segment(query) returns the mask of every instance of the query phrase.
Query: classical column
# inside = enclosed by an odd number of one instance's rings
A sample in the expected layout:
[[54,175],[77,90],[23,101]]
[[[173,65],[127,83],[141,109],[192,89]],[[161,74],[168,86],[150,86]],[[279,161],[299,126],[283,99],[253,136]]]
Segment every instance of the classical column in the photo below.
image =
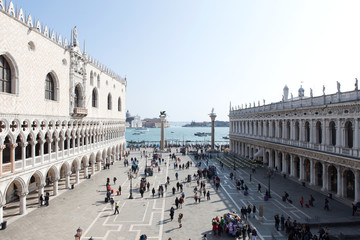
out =
[[52,151],[51,147],[51,143],[54,141],[51,139],[47,139],[46,141],[48,145],[48,149],[49,161],[51,161],[51,149]]
[[41,164],[43,164],[44,160],[44,150],[43,146],[44,142],[43,139],[39,139],[38,141],[40,148],[40,153],[39,153],[41,160]]
[[80,171],[77,167],[76,172],[76,184],[79,184],[80,182]]
[[101,171],[101,158],[100,161],[96,162],[98,163],[98,171]]
[[343,197],[343,183],[342,168],[339,166],[335,167],[337,168],[337,196],[339,197]]
[[160,149],[162,151],[164,151],[165,145],[165,134],[164,125],[166,120],[166,116],[165,112],[161,112],[159,118],[160,116],[161,124],[161,134]]
[[342,147],[342,146],[341,139],[342,141],[341,134],[341,123],[340,119],[337,119],[336,128],[336,147],[338,147],[338,148]]
[[282,157],[282,167],[283,165],[282,173],[285,174],[287,173],[287,167],[288,169],[287,165],[287,162],[285,158],[285,154],[282,152],[281,151]]
[[92,164],[92,175],[96,174],[95,173],[95,168],[96,164],[94,163],[96,163],[95,160]]
[[22,215],[26,214],[26,200],[27,192],[24,192],[19,194],[20,202],[20,214]]
[[279,162],[278,151],[275,151],[275,167],[278,171],[280,169],[279,166],[280,165]]
[[217,115],[213,112],[213,109],[212,111],[209,115],[211,119],[211,149],[214,150],[215,134],[215,119]]
[[355,182],[355,193],[354,202],[359,202],[360,200],[360,184],[359,171],[357,170],[355,170],[355,180],[354,178]]
[[269,164],[270,168],[274,168],[274,164],[273,153],[272,155],[270,150],[269,159]]
[[316,124],[314,120],[310,120],[309,122],[310,126],[309,125],[310,129],[310,143],[312,144],[316,143]]
[[328,164],[326,163],[322,163],[323,166],[322,171],[323,169],[322,174],[322,189],[320,190],[324,191],[328,191]]
[[329,137],[327,136],[326,125],[328,125],[328,121],[324,119],[321,120],[322,128],[322,135],[321,142],[322,146],[321,149],[324,150],[325,150],[325,147],[323,147],[327,144],[326,142]]
[[[2,176],[2,169],[3,155],[3,150],[7,147],[4,145],[0,145],[0,176]],[[0,206],[1,204],[1,198],[0,200]],[[1,212],[2,210],[2,205],[1,207]],[[2,222],[1,220],[0,222]]]
[[15,171],[15,148],[19,145],[15,143],[16,144],[9,144],[10,150],[10,156],[11,168],[11,172],[14,173]]
[[295,176],[295,171],[294,162],[294,158],[292,154],[290,154],[290,176],[293,177]]
[[3,221],[3,206],[1,200],[0,202],[0,223],[4,222]]
[[22,168],[24,171],[26,164],[25,160],[26,156],[26,146],[29,144],[26,142],[24,143],[20,143],[21,149],[22,153],[21,151],[22,164]]
[[359,120],[360,119],[356,118],[353,120],[355,121],[354,134],[354,140],[353,149],[359,149]]
[[84,166],[84,178],[87,178],[88,176],[88,166]]
[[55,178],[53,182],[53,194],[55,197],[58,193],[58,183],[59,179],[57,178]]
[[34,141],[30,141],[29,143],[31,144],[31,151],[32,165],[34,168],[35,164],[35,145],[36,145]]
[[[58,143],[60,139],[61,138],[54,138],[54,142],[56,142],[54,144],[55,160],[58,160]],[[51,157],[51,150],[50,153],[50,160],[52,160]]]
[[71,170],[69,173],[68,171],[65,175],[65,188],[70,189],[70,182]]
[[310,185],[315,185],[315,177],[316,179],[315,172],[315,161],[312,159],[310,159]]
[[300,167],[299,174],[300,172],[299,176],[300,174],[299,178],[299,181],[304,181],[305,177],[304,176],[304,158],[301,156],[299,156],[299,169]]

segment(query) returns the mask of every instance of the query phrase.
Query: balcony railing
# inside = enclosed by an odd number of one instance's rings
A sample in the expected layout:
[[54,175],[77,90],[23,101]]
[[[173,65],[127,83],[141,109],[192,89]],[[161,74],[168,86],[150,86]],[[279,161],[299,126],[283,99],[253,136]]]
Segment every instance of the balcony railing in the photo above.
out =
[[75,107],[74,109],[73,116],[78,117],[84,117],[88,115],[88,110],[85,108]]

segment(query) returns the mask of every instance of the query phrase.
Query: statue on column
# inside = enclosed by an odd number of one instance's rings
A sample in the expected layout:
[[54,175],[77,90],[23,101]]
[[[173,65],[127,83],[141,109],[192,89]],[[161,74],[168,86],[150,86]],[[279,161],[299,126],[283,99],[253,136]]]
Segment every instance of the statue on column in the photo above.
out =
[[79,46],[78,37],[77,26],[75,26],[72,33],[72,44],[75,48],[75,46]]
[[339,81],[337,81],[337,90],[340,94],[340,89],[341,85]]
[[355,78],[356,82],[355,80],[355,90],[358,91],[358,80],[359,79]]
[[323,85],[323,95],[325,95],[325,85]]

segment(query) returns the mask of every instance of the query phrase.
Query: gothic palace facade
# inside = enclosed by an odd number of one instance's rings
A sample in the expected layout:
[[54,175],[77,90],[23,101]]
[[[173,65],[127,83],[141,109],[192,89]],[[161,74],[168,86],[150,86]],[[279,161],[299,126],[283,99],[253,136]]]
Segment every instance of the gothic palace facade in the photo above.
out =
[[83,51],[79,46],[76,27],[72,30],[70,43],[30,15],[25,16],[22,9],[16,10],[13,3],[0,0],[0,143],[0,223],[7,216],[8,206],[15,206],[18,210],[16,214],[25,214],[27,209],[27,198],[37,196],[49,192],[51,196],[57,195],[60,189],[68,189],[72,184],[76,184],[101,170],[103,165],[117,160],[125,148],[126,79],[119,76],[88,55],[84,44]]
[[288,87],[284,87],[284,97],[281,102],[263,105],[241,108],[230,108],[230,143],[231,153],[239,156],[262,161],[264,165],[270,168],[313,186],[326,194],[332,193],[341,199],[359,202],[360,198],[360,181],[359,177],[360,163],[359,129],[360,107],[358,84],[356,79],[356,90],[348,92],[340,92],[340,83],[338,83],[338,93],[326,95],[324,87],[322,96],[312,97],[312,89],[309,97],[304,97],[304,88],[299,88],[299,97],[288,99]]

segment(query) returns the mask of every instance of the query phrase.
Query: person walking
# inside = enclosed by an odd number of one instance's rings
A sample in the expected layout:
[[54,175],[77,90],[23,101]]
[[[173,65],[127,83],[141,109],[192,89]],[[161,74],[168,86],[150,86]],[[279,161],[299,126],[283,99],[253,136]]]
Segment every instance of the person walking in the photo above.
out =
[[117,178],[115,177],[113,178],[114,186],[116,184]]
[[210,200],[210,191],[208,191],[207,194],[207,200]]
[[49,199],[50,195],[48,191],[45,196],[45,206],[49,206]]
[[172,192],[174,195],[176,190],[174,186],[172,189]]
[[120,184],[118,190],[119,191],[119,195],[121,195],[121,191],[122,189]]
[[285,222],[285,218],[283,214],[282,213],[280,220],[281,228],[282,232],[284,229]]
[[147,186],[147,191],[149,191],[150,187],[150,183],[148,181]]
[[183,227],[182,226],[182,222],[183,214],[181,213],[180,212],[178,218],[179,228]]
[[112,197],[110,200],[111,208],[111,210],[114,210],[114,200]]
[[119,206],[117,202],[115,204],[115,209],[114,216],[116,213],[119,214]]
[[303,207],[304,200],[302,195],[301,197],[300,202],[301,207]]
[[253,209],[252,210],[253,214],[253,218],[255,218],[256,212],[256,207],[257,206],[253,205]]
[[309,205],[313,207],[314,206],[314,202],[315,200],[313,196],[311,194],[310,196]]
[[155,192],[155,187],[154,189],[153,187],[152,192],[153,197],[154,197],[156,190]]
[[258,187],[258,192],[262,193],[261,192],[261,184],[259,182]]
[[173,220],[174,216],[175,209],[172,207],[170,209],[170,214],[171,222]]
[[179,204],[179,200],[177,196],[175,200],[175,205],[178,210]]

